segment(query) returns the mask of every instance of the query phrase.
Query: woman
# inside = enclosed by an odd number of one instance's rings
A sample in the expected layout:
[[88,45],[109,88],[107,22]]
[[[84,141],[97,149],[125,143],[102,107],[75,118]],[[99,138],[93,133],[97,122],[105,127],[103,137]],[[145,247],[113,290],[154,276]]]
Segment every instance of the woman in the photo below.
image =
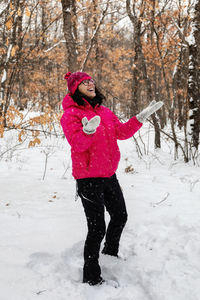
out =
[[[78,190],[78,194],[81,198],[85,213],[88,227],[88,232],[84,248],[83,282],[92,285],[100,284],[104,281],[101,276],[101,271],[98,260],[101,243],[105,235],[105,244],[102,253],[118,257],[119,243],[120,237],[127,220],[127,213],[124,198],[115,173],[117,169],[120,158],[120,153],[117,141],[127,139],[133,136],[135,132],[140,129],[144,120],[162,106],[162,102],[153,102],[142,112],[125,123],[121,123],[111,110],[101,105],[104,97],[96,87],[94,80],[87,73],[81,72],[69,73],[64,76],[67,82],[69,92],[63,100],[63,104],[64,113],[61,119],[61,124],[65,135],[71,147],[72,169],[72,173],[77,182]],[[110,221],[106,231],[104,215],[104,207],[110,215]]]

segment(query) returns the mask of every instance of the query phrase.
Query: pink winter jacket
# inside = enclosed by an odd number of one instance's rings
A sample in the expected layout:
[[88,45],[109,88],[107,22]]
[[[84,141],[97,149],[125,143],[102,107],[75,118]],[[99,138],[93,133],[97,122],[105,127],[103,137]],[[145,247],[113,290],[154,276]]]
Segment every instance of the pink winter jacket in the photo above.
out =
[[[141,128],[142,124],[134,116],[127,123],[121,123],[112,111],[105,107],[97,104],[94,109],[85,99],[85,106],[79,105],[73,101],[73,100],[68,93],[63,100],[62,106],[63,104],[64,113],[61,119],[61,124],[65,135],[71,147],[72,169],[72,174],[75,179],[94,177],[109,177],[113,175],[117,169],[120,158],[120,151],[117,143],[117,139],[122,140],[130,138]],[[85,116],[89,120],[98,114],[101,117],[101,122],[94,134],[88,135],[82,131],[82,120]]]

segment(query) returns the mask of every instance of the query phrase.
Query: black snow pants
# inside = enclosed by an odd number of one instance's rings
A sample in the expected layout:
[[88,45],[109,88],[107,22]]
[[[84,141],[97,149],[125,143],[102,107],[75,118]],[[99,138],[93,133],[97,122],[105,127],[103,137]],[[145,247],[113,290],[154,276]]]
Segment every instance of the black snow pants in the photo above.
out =
[[[101,279],[101,270],[98,262],[101,243],[105,235],[105,244],[102,253],[114,256],[117,256],[118,253],[120,237],[127,220],[127,213],[124,198],[122,192],[115,174],[108,178],[86,178],[77,180],[78,190],[78,194],[81,198],[87,220],[88,232],[84,248],[83,282],[87,282],[91,284],[98,283]],[[104,206],[110,215],[110,221],[106,231],[106,227],[104,213]]]

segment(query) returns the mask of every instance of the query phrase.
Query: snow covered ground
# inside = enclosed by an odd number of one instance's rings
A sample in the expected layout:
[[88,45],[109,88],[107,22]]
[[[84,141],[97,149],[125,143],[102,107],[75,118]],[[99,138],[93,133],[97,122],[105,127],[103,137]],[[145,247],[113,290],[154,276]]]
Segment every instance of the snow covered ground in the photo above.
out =
[[[105,279],[116,280],[119,284],[118,288],[104,284],[100,286],[92,287],[81,283],[83,258],[82,257],[83,246],[86,233],[86,222],[80,200],[75,201],[75,182],[71,175],[69,147],[65,139],[45,138],[40,146],[28,149],[23,145],[13,151],[8,151],[0,161],[0,300],[33,300],[37,299],[46,300],[199,300],[200,288],[200,168],[183,162],[181,157],[175,162],[170,152],[171,146],[164,144],[162,150],[156,151],[152,148],[153,135],[150,135],[148,156],[138,157],[133,139],[119,142],[122,156],[117,175],[123,190],[126,201],[129,218],[121,240],[120,255],[121,259],[100,255],[100,262],[102,269],[102,275]],[[0,143],[0,153],[16,143],[14,133],[8,133]],[[133,166],[133,171],[126,174],[125,169],[129,166]],[[147,127],[140,130],[141,135],[145,133]],[[47,158],[47,168],[45,174],[45,158]]]

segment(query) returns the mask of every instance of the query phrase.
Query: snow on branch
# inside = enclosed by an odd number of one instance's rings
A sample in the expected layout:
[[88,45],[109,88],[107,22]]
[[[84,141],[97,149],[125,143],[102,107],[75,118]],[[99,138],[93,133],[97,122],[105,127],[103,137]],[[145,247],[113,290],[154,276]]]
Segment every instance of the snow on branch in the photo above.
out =
[[45,53],[49,52],[62,43],[66,43],[66,41],[65,40],[61,40],[48,49],[44,51]]
[[185,39],[185,37],[182,30],[178,25],[176,21],[175,22],[174,18],[171,18],[173,23],[177,29],[179,33],[182,40],[186,46],[189,46],[189,42],[188,41],[186,37]]

